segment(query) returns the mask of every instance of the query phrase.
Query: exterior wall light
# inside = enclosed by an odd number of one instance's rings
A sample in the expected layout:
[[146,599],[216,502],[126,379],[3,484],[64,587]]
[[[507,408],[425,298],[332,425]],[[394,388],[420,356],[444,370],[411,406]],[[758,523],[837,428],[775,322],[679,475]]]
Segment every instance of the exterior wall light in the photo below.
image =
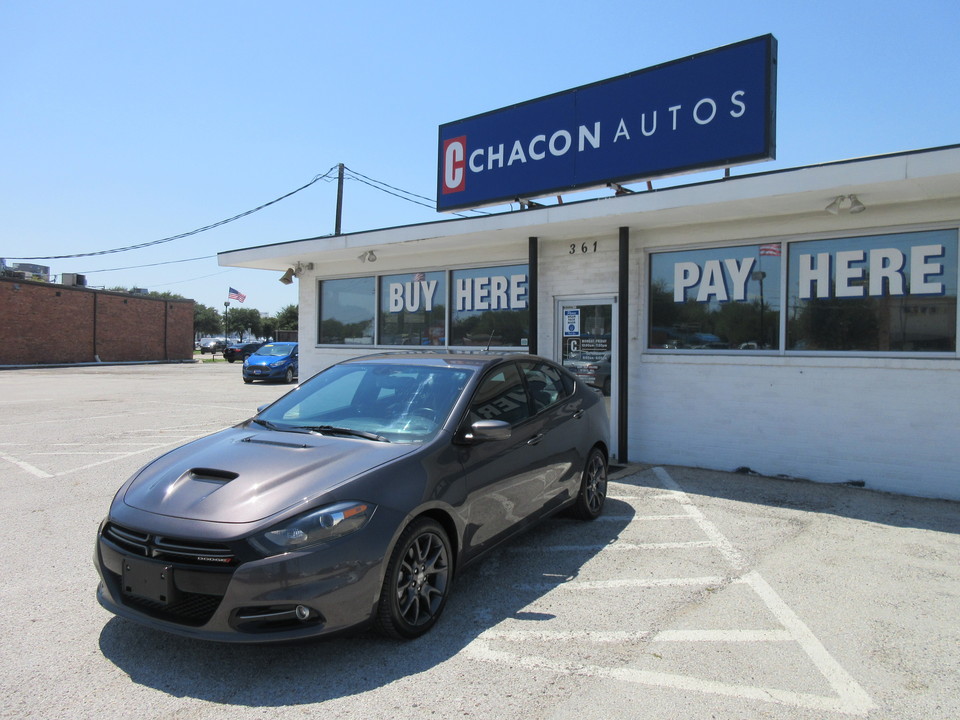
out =
[[314,270],[314,263],[310,263],[304,264],[299,261],[292,267],[288,268],[284,274],[279,279],[280,282],[286,285],[292,284],[294,278],[301,276],[304,270]]

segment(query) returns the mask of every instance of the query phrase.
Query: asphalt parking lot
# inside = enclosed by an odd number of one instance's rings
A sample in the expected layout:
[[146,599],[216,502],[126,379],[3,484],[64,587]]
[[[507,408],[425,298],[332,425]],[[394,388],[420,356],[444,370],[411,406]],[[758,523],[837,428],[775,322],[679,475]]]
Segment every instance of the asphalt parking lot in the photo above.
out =
[[3,581],[0,585],[0,718],[81,718],[424,718],[923,718],[960,718],[960,504],[882,494],[859,489],[674,467],[630,466],[614,475],[605,516],[590,524],[559,517],[541,525],[460,576],[441,623],[417,642],[399,643],[370,634],[284,647],[224,646],[162,635],[109,615],[94,600],[97,579],[92,560],[96,530],[117,487],[140,466],[169,448],[243,419],[290,386],[242,383],[237,363],[12,370],[0,372],[0,546],[3,550]]

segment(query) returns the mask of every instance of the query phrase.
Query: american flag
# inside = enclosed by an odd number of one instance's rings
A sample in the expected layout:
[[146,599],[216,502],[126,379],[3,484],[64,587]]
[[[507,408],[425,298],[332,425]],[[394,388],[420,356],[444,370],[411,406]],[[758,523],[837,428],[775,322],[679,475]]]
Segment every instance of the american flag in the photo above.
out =
[[236,300],[241,303],[245,302],[246,296],[234,288],[230,287],[229,289],[228,298],[231,299]]
[[415,273],[413,278],[414,282],[418,282],[425,281],[425,273],[421,272]]
[[765,244],[760,246],[760,256],[781,256],[781,245],[778,243],[774,243],[772,244]]

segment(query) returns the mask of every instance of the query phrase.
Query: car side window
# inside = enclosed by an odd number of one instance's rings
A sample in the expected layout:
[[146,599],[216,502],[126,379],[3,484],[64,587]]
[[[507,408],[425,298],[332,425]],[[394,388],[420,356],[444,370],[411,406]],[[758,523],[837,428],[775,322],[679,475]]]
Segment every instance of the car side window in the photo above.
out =
[[515,425],[530,417],[531,413],[523,381],[515,364],[511,363],[497,368],[481,382],[471,402],[469,416],[471,422],[482,419],[501,420]]
[[549,407],[563,399],[567,394],[561,373],[554,367],[545,363],[525,362],[520,363],[531,399],[533,413],[537,413],[544,409]]

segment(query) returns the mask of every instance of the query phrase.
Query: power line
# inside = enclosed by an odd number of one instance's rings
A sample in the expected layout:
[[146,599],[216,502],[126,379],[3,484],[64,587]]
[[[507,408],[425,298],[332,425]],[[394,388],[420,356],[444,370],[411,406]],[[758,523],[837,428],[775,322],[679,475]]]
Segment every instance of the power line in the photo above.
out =
[[[354,177],[348,178],[360,182],[380,191],[398,198],[432,209],[436,209],[436,198],[432,198],[408,191],[402,189],[381,181],[371,178],[356,171],[349,167],[345,167]],[[486,212],[478,210],[471,210],[471,212],[487,215],[491,214]],[[467,217],[461,213],[453,213],[462,217]],[[423,200],[428,202],[419,202]]]
[[[339,167],[335,165],[324,174],[315,176],[311,181],[300,187],[275,199],[249,210],[231,217],[190,231],[148,242],[100,251],[49,256],[10,257],[13,260],[45,260],[68,259],[99,256],[141,249],[178,240],[217,228],[248,216],[290,197],[321,180],[334,181],[334,172]],[[355,180],[372,188],[406,201],[435,210],[436,199],[415,193],[372,178],[350,168],[345,168],[350,174],[347,179]],[[98,270],[83,271],[85,274],[150,267],[210,258],[213,255],[194,258]],[[472,212],[487,215],[488,213],[478,210],[469,210]],[[460,216],[465,217],[462,213],[453,213]]]
[[65,259],[106,255],[149,247],[173,241],[201,233],[224,225],[250,215],[285,199],[311,186],[320,180],[330,176],[337,166],[333,166],[325,174],[316,176],[308,183],[284,195],[257,207],[221,221],[180,234],[148,242],[106,250],[92,252],[49,256],[16,257],[9,259],[24,260],[42,260]]
[[213,258],[217,255],[208,255],[191,258],[159,262],[154,263],[114,268],[95,270],[90,270],[80,271],[79,274],[91,274],[99,272],[104,272],[143,268],[187,262]]

